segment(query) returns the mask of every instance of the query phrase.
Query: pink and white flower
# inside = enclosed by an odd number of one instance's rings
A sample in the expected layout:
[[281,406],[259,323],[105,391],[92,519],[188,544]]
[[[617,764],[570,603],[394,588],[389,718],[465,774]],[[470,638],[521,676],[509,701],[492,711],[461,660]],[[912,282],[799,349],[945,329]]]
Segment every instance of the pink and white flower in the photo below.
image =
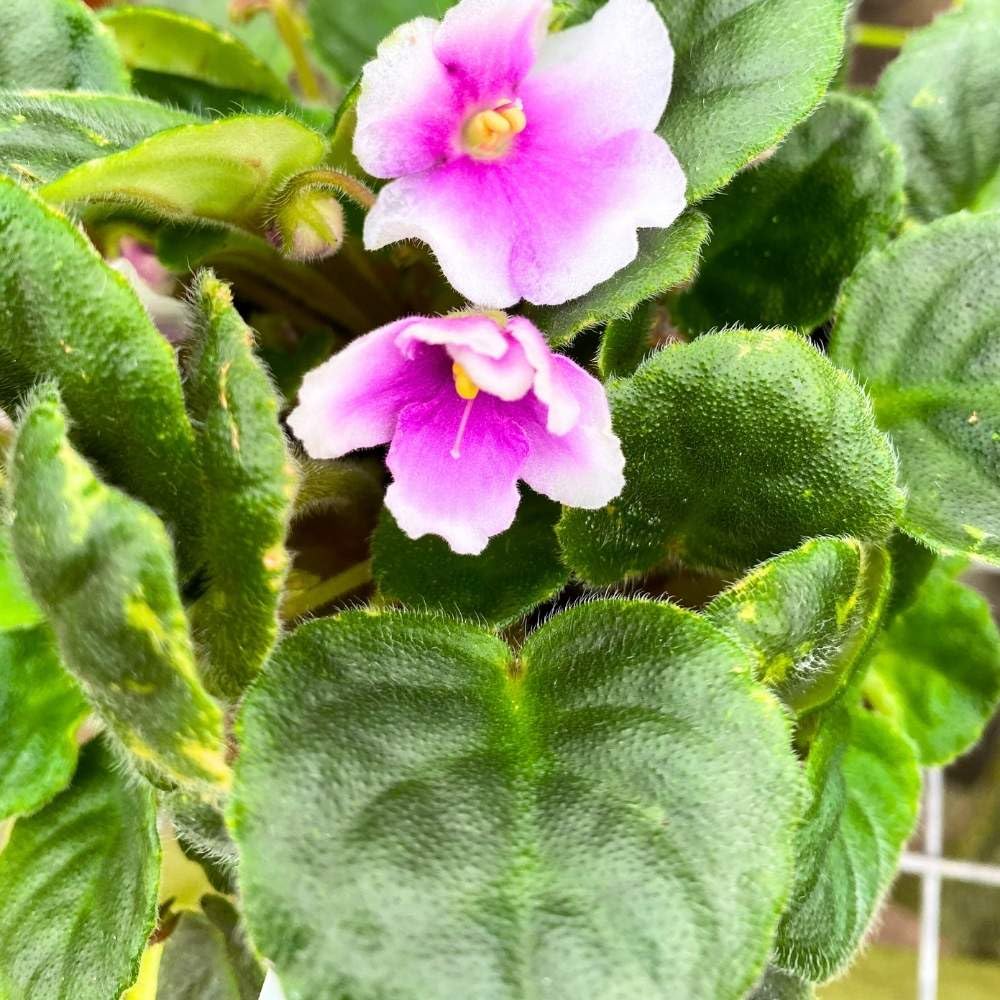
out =
[[406,23],[384,40],[363,73],[354,150],[361,165],[373,176],[394,180],[382,190],[365,223],[365,245],[372,250],[412,237],[430,244],[449,282],[472,303],[503,309],[523,298],[538,304],[557,304],[581,295],[631,262],[638,253],[637,228],[669,226],[684,209],[686,177],[666,142],[655,133],[670,93],[674,55],[665,25],[649,0],[611,0],[588,22],[548,36],[549,0],[462,0],[439,21],[424,17]]
[[608,403],[601,384],[568,358],[552,353],[538,329],[526,319],[498,314],[459,314],[440,318],[413,317],[394,322],[360,338],[306,376],[288,424],[313,458],[333,459],[357,449],[390,443],[387,465],[393,477],[385,502],[402,529],[413,539],[430,533],[442,536],[456,553],[476,554],[512,524],[519,502],[518,479],[556,501],[573,507],[598,508],[612,500],[623,488],[624,457],[612,429]]

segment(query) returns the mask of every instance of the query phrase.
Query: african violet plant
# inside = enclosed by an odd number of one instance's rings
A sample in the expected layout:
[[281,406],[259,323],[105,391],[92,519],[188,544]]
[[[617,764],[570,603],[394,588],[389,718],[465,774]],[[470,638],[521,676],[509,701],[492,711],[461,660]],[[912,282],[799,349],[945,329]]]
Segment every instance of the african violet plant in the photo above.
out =
[[984,602],[957,578],[969,558],[1000,561],[1000,1],[970,0],[911,37],[871,95],[832,82],[845,55],[848,0],[460,0],[181,2],[90,11],[77,0],[4,0],[0,23],[0,402],[7,414],[0,577],[0,1000],[247,1000],[265,989],[293,1000],[508,1000],[801,998],[845,969],[861,945],[916,819],[921,766],[946,764],[975,743],[1000,697],[1000,641]]

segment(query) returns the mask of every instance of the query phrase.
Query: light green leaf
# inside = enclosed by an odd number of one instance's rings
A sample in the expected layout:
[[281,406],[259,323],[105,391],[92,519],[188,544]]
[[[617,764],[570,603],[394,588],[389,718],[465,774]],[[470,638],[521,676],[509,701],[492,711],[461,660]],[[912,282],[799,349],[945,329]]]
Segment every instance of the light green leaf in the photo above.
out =
[[258,1000],[263,982],[264,972],[243,937],[236,910],[221,896],[204,896],[201,902],[205,914],[190,912],[182,914],[176,928],[166,941],[159,968],[156,1000]]
[[206,482],[203,544],[209,587],[192,609],[193,625],[207,662],[205,680],[210,691],[229,698],[237,698],[265,661],[278,634],[278,607],[288,563],[285,539],[297,477],[278,418],[278,398],[253,349],[253,335],[234,308],[230,290],[209,272],[202,272],[191,291],[197,328],[186,387],[192,418],[198,428],[198,450]]
[[947,217],[903,235],[884,251],[868,256],[845,286],[830,347],[833,360],[856,374],[873,398],[878,425],[889,433],[899,454],[901,479],[909,494],[901,523],[904,530],[937,551],[973,554],[1000,563],[1000,286],[995,263],[1000,255],[1000,212]]
[[102,23],[111,31],[118,49],[129,68],[194,79],[219,87],[261,95],[277,101],[289,100],[292,94],[286,83],[278,77],[268,65],[238,39],[202,20],[168,10],[128,6],[109,9],[101,17]]
[[228,785],[229,772],[224,759],[221,710],[205,693],[197,676],[191,639],[177,588],[170,541],[162,522],[145,506],[100,482],[67,440],[65,416],[53,387],[39,388],[23,414],[13,454],[11,492],[15,514],[12,536],[14,550],[33,594],[53,627],[64,664],[82,683],[98,711],[141,767],[211,795]]
[[9,530],[5,527],[0,527],[0,632],[14,629],[31,628],[43,622],[43,616],[40,610],[30,596],[17,565],[10,547]]
[[883,541],[892,529],[900,500],[895,484],[895,462],[887,441],[876,429],[868,402],[855,382],[796,334],[781,330],[749,331],[731,330],[663,349],[645,362],[631,378],[611,382],[609,391],[614,423],[626,457],[626,486],[621,496],[599,511],[567,510],[558,530],[565,557],[575,572],[594,584],[609,584],[627,575],[644,573],[668,558],[693,567],[741,569],[817,535],[851,535],[863,541]]
[[202,219],[219,221],[252,230],[264,229],[270,200],[291,175],[320,164],[327,147],[321,135],[287,116],[259,116],[245,115],[199,125],[182,126],[155,135],[130,150],[85,163],[45,186],[40,193],[50,201],[64,203],[117,203],[137,206],[169,220]]
[[842,710],[826,717],[810,751],[806,768],[813,799],[798,835],[795,887],[778,931],[775,962],[778,966],[812,982],[823,982],[848,966],[896,873],[899,857],[916,821],[920,789],[920,774],[912,745],[891,723],[865,710]]
[[550,342],[556,345],[567,343],[580,331],[614,320],[627,318],[643,302],[667,291],[690,278],[697,267],[701,248],[708,235],[708,223],[700,212],[688,211],[668,229],[645,229],[639,235],[639,253],[635,260],[610,279],[597,286],[585,295],[559,306],[538,307],[530,306],[524,311],[546,334]]
[[897,58],[890,63],[880,80],[874,99],[891,138],[902,148],[907,170],[907,187],[911,210],[921,219],[928,220],[964,209],[1000,208],[1000,131],[996,126],[1000,111],[1000,4],[997,0],[968,0],[961,8],[939,16],[930,26],[911,35]]
[[848,539],[819,538],[764,563],[715,599],[704,613],[720,629],[747,648],[754,660],[758,679],[774,689],[776,694],[800,715],[829,702],[849,684],[855,668],[867,651],[880,623],[888,596],[891,572],[885,551]]
[[55,378],[73,421],[74,440],[112,480],[162,513],[174,531],[184,565],[190,569],[200,516],[200,476],[195,459],[194,436],[185,412],[180,379],[171,347],[156,330],[128,282],[101,261],[91,244],[66,219],[7,178],[0,178],[0,231],[4,249],[0,265],[0,404],[13,413],[21,397],[40,379]]
[[88,706],[78,686],[61,665],[49,630],[44,625],[0,633],[0,757],[0,819],[37,810],[69,784],[77,761],[76,731],[88,712]]
[[953,579],[947,570],[937,566],[923,584],[912,604],[897,617],[877,643],[864,684],[865,696],[872,705],[892,720],[916,744],[922,765],[943,766],[976,744],[1000,702],[1000,636],[985,598]]
[[403,533],[387,510],[383,510],[372,544],[374,576],[382,596],[417,610],[434,610],[496,626],[507,625],[556,594],[567,582],[568,572],[561,563],[554,529],[560,513],[560,506],[531,492],[524,495],[513,527],[492,540],[480,556],[456,555],[442,539],[428,535],[414,542]]
[[682,293],[672,313],[688,331],[699,332],[734,324],[786,326],[809,331],[830,318],[841,285],[867,251],[883,244],[899,220],[903,204],[901,159],[869,105],[855,98],[834,93],[814,115],[796,128],[774,156],[737,177],[726,191],[704,205],[713,233],[697,278],[690,290]]
[[80,90],[127,93],[129,88],[128,73],[118,56],[110,37],[81,0],[3,0],[0,10],[0,88],[23,90],[35,89]]
[[673,91],[659,130],[672,146],[688,177],[688,200],[694,203],[724,185],[737,171],[784,136],[819,103],[840,62],[845,42],[844,25],[849,0],[729,0],[720,3],[701,0],[654,0],[668,26],[675,51]]
[[801,791],[785,720],[775,701],[750,679],[750,665],[740,649],[693,613],[663,603],[604,601],[563,612],[531,635],[517,656],[490,634],[433,616],[354,612],[304,625],[284,640],[245,703],[232,824],[241,854],[240,876],[249,929],[273,962],[290,997],[321,999],[399,995],[442,1000],[456,995],[516,1000],[614,996],[733,1000],[742,997],[762,972],[790,876],[790,842]]
[[28,92],[0,92],[0,170],[17,180],[32,185],[50,181],[82,163],[130,148],[156,132],[196,121],[195,116],[138,97],[76,92],[32,91]]
[[93,742],[84,749],[73,785],[35,816],[17,821],[8,846],[0,854],[0,995],[7,1000],[113,1000],[136,979],[141,955],[156,921],[156,905],[160,852],[152,790],[147,785],[127,779],[101,742]]

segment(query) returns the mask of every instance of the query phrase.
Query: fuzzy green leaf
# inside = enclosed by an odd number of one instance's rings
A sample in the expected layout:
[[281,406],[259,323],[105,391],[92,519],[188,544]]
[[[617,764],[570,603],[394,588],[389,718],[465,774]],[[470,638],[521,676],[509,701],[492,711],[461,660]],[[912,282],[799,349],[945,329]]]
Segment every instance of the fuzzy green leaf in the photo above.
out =
[[129,68],[203,81],[215,86],[264,96],[276,101],[290,100],[291,93],[286,83],[262,60],[240,40],[204,21],[169,10],[127,6],[113,8],[101,15],[101,21],[111,32],[119,51]]
[[253,349],[253,335],[233,306],[230,290],[208,271],[199,276],[192,293],[197,328],[186,386],[191,416],[198,429],[198,449],[205,478],[204,554],[209,588],[192,608],[192,622],[207,661],[206,684],[213,693],[236,698],[262,666],[278,634],[278,607],[288,562],[285,539],[297,477],[278,418],[279,400]]
[[863,689],[869,702],[891,719],[915,743],[924,766],[944,765],[976,744],[1000,702],[1000,637],[987,602],[979,594],[953,579],[948,570],[937,566],[923,584],[913,603],[894,620],[875,648]]
[[51,634],[45,625],[0,632],[0,755],[0,820],[14,815],[35,812],[70,782],[77,760],[76,731],[88,712],[88,705],[75,681],[66,672],[60,663]]
[[884,550],[867,547],[852,539],[813,539],[795,550],[778,556],[755,568],[748,576],[717,597],[704,612],[711,622],[750,651],[755,661],[757,677],[774,689],[777,695],[800,715],[829,702],[850,682],[854,669],[866,652],[879,625],[888,596],[891,572]]
[[813,799],[799,832],[795,884],[776,939],[776,964],[808,981],[823,982],[849,964],[896,873],[899,857],[916,821],[920,789],[920,773],[912,744],[884,719],[867,711],[842,709],[826,719],[810,750],[806,771]]
[[730,0],[716,3],[703,0],[654,0],[668,26],[675,51],[675,68],[672,94],[659,130],[672,146],[688,177],[688,200],[694,203],[724,185],[737,171],[784,136],[819,103],[840,62],[845,42],[844,25],[849,0]]
[[5,527],[0,527],[0,631],[15,629],[30,628],[43,622],[43,615],[28,592],[11,550],[9,532]]
[[48,182],[84,162],[130,148],[156,132],[196,121],[195,116],[140,98],[121,95],[50,91],[34,91],[30,93],[0,92],[0,170],[17,180],[32,185]]
[[884,243],[900,217],[902,206],[903,163],[868,104],[844,95],[831,95],[815,114],[796,128],[772,158],[738,176],[724,192],[704,205],[713,234],[694,286],[680,296],[673,314],[685,328],[696,333],[735,324],[747,326],[785,326],[809,331],[830,318],[841,285],[867,251]]
[[814,988],[812,984],[773,966],[769,966],[763,978],[745,1000],[813,1000],[815,995]]
[[602,379],[631,376],[646,357],[652,353],[653,345],[651,335],[656,312],[652,303],[648,302],[639,306],[631,316],[609,322],[602,338],[597,364]]
[[879,426],[889,433],[899,454],[901,479],[909,494],[900,526],[911,535],[940,552],[958,551],[1000,563],[1000,289],[995,266],[1000,253],[1000,214],[950,216],[907,233],[884,250],[865,259],[845,287],[830,347],[832,359],[855,373],[872,397]]
[[185,412],[182,389],[172,349],[155,328],[126,279],[105,265],[85,237],[65,218],[8,179],[0,177],[0,235],[4,250],[0,263],[0,404],[13,413],[19,399],[41,378],[55,378],[73,421],[74,442],[115,482],[162,514],[175,532],[183,564],[190,569],[200,516],[200,475],[195,458],[194,435]]
[[564,612],[531,634],[517,657],[495,636],[431,616],[355,612],[304,625],[283,641],[245,703],[232,823],[241,854],[240,878],[250,931],[276,967],[289,994],[317,1000],[398,995],[434,1000],[463,996],[516,1000],[614,996],[738,1000],[760,976],[789,879],[790,847],[801,790],[785,721],[776,701],[752,681],[746,654],[699,617],[672,605],[607,600]]
[[80,0],[4,0],[0,7],[0,88],[21,90],[42,89],[99,91],[113,93],[127,93],[129,88],[128,74],[117,53],[109,34]]
[[96,741],[85,748],[72,786],[36,815],[18,822],[0,858],[0,996],[8,1000],[114,1000],[135,980],[142,952],[155,923],[160,852],[152,789],[123,775],[109,751]]
[[555,345],[567,343],[582,330],[627,317],[643,302],[662,294],[690,278],[697,267],[701,248],[708,236],[708,223],[700,212],[688,211],[668,229],[654,229],[641,231],[639,239],[639,253],[635,260],[610,279],[599,285],[583,296],[559,306],[538,307],[529,306],[525,311]]
[[742,569],[816,535],[851,535],[863,541],[883,541],[892,529],[900,502],[895,483],[895,462],[887,441],[876,429],[869,405],[857,384],[799,336],[784,330],[748,331],[731,330],[660,350],[630,378],[611,382],[609,392],[615,427],[626,457],[626,486],[622,495],[600,511],[567,510],[558,530],[568,564],[586,580],[600,585],[646,571],[668,558],[696,567]]
[[327,148],[322,136],[287,116],[262,116],[244,115],[206,124],[182,126],[157,134],[129,150],[85,163],[45,186],[41,193],[50,201],[64,203],[115,203],[132,205],[171,220],[211,219],[254,231],[266,227],[269,203],[286,179],[298,172],[320,164]]
[[1000,2],[996,0],[968,0],[960,9],[941,15],[929,27],[910,36],[899,56],[889,64],[879,83],[874,100],[891,137],[902,149],[907,170],[907,188],[912,212],[926,221],[964,209],[1000,208],[1000,131],[996,126],[1000,113]]
[[191,639],[177,588],[170,541],[162,522],[146,506],[103,484],[67,441],[65,416],[53,387],[38,389],[22,417],[13,455],[11,489],[15,517],[12,535],[14,551],[32,592],[53,627],[64,664],[81,682],[98,711],[143,770],[148,768],[172,781],[212,793],[227,785],[229,774],[224,758],[221,711],[205,692],[197,676]]
[[479,556],[456,555],[442,539],[428,535],[414,542],[403,533],[387,510],[383,512],[372,541],[373,573],[382,596],[416,610],[435,610],[497,626],[509,624],[559,591],[567,581],[568,572],[561,563],[554,529],[560,513],[560,506],[533,493],[524,494],[516,520],[510,529],[493,539]]

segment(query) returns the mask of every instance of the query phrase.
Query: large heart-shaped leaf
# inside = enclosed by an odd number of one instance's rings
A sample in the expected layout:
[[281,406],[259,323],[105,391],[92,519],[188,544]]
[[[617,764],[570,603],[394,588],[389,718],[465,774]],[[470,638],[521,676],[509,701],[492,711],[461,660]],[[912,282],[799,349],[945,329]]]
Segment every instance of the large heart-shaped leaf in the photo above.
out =
[[135,980],[141,955],[155,923],[160,851],[152,791],[148,785],[127,779],[107,749],[96,741],[84,749],[73,785],[35,816],[17,821],[9,843],[0,855],[0,996],[12,1000],[114,1000]]
[[887,440],[876,430],[869,405],[856,383],[798,335],[785,331],[730,331],[664,349],[650,357],[632,377],[609,384],[614,426],[626,455],[626,486],[621,496],[599,511],[567,510],[559,529],[565,557],[582,578],[600,585],[646,571],[666,559],[721,569],[741,569],[817,535],[852,535],[863,540],[882,541],[892,528],[899,505],[894,459]]
[[889,433],[899,454],[901,479],[907,490],[907,504],[900,524],[908,533],[939,551],[961,551],[1000,563],[1000,287],[995,266],[1000,253],[1000,212],[972,216],[964,214],[943,218],[903,236],[882,252],[869,255],[845,287],[830,348],[833,360],[856,373],[874,400],[877,422]]
[[680,296],[674,314],[689,331],[701,332],[734,324],[748,326],[785,326],[808,330],[826,321],[831,316],[839,289],[865,253],[884,242],[902,212],[902,166],[900,157],[868,104],[844,95],[831,95],[819,110],[793,131],[774,156],[736,178],[726,191],[704,205],[713,234],[693,288]]
[[967,0],[960,9],[942,15],[929,27],[913,34],[882,76],[874,99],[891,138],[901,147],[905,158],[910,209],[922,219],[928,220],[964,209],[1000,208],[1000,130],[995,126],[1000,115],[1000,10],[999,0]]
[[386,997],[444,1000],[455,996],[563,1000],[605,996],[737,1000],[761,974],[788,884],[790,839],[799,800],[798,772],[778,703],[752,681],[745,653],[697,615],[669,605],[608,600],[562,613],[529,637],[518,656],[490,634],[434,617],[356,612],[302,626],[282,643],[245,703],[235,802],[230,816],[241,853],[240,877],[250,929],[293,1000]]

